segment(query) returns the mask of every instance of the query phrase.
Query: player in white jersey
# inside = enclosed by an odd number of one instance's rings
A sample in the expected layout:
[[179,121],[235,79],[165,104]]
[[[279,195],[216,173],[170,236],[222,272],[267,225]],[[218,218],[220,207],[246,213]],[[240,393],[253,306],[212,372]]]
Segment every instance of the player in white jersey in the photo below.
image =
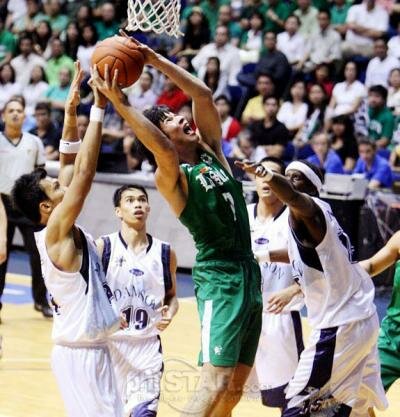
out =
[[150,208],[147,191],[139,185],[124,185],[116,190],[113,198],[116,216],[121,220],[121,230],[97,240],[97,246],[102,258],[103,267],[118,309],[126,318],[128,327],[117,332],[111,338],[110,349],[118,386],[125,408],[125,415],[139,417],[156,417],[160,392],[160,383],[163,366],[161,343],[159,333],[167,327],[178,310],[178,301],[176,295],[176,256],[170,245],[146,233],[146,223]]
[[[52,368],[58,383],[69,417],[122,417],[122,403],[117,391],[109,350],[107,344],[107,337],[119,328],[119,317],[111,304],[112,294],[106,282],[94,241],[81,229],[75,223],[90,189],[95,174],[102,133],[102,121],[106,99],[93,87],[95,103],[92,107],[89,125],[81,147],[77,140],[76,117],[76,107],[79,102],[79,88],[83,73],[76,62],[76,72],[66,104],[63,137],[60,144],[60,162],[61,168],[58,180],[47,177],[45,169],[24,175],[17,180],[12,193],[15,202],[20,210],[32,221],[47,226],[35,236],[41,259],[43,277],[50,295],[54,314],[52,337],[55,344],[52,353]],[[74,160],[72,179],[68,187],[68,173]]]
[[[255,361],[255,369],[263,405],[283,409],[286,403],[284,391],[289,381],[293,376],[297,367],[300,354],[304,348],[301,321],[299,310],[303,305],[302,296],[295,299],[281,311],[281,297],[286,297],[290,300],[297,294],[301,294],[300,287],[293,279],[291,266],[287,263],[288,217],[288,209],[273,193],[264,178],[256,177],[256,189],[259,199],[258,203],[248,205],[248,209],[253,251],[259,260],[262,277],[263,310],[262,329]],[[285,164],[279,159],[272,157],[266,157],[260,163],[265,167],[270,169],[279,174],[284,174]]]
[[288,238],[288,253],[294,272],[303,292],[308,312],[308,319],[313,329],[307,346],[301,355],[298,367],[286,393],[288,404],[283,417],[306,415],[342,416],[363,417],[368,416],[368,409],[375,406],[379,409],[386,409],[387,403],[380,376],[379,363],[376,344],[379,328],[379,323],[374,302],[374,287],[367,273],[356,263],[352,263],[349,239],[337,222],[328,205],[318,198],[322,183],[322,175],[318,168],[306,162],[294,161],[286,169],[286,178],[258,164],[238,163],[242,168],[264,178],[278,198],[288,205],[290,232]]

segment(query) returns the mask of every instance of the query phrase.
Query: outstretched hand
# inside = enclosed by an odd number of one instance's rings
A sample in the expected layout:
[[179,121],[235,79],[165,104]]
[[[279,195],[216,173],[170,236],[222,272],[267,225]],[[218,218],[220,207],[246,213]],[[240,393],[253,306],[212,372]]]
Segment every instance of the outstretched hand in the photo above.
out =
[[255,162],[247,161],[249,160],[244,160],[242,161],[235,161],[234,164],[241,169],[247,173],[252,174],[256,176],[265,176],[265,172],[264,174],[265,168],[260,164]]
[[71,83],[68,96],[66,102],[65,109],[71,109],[75,110],[78,105],[79,105],[80,101],[80,90],[81,84],[84,76],[84,72],[81,68],[80,63],[78,60],[74,62],[74,76]]
[[120,101],[124,96],[121,90],[118,85],[117,81],[118,77],[118,69],[114,70],[112,80],[110,80],[109,67],[106,63],[104,73],[104,79],[99,75],[96,64],[91,70],[91,78],[89,82],[94,94],[96,103],[96,95],[102,97],[109,99],[113,104],[115,104]]
[[146,45],[143,44],[128,35],[124,30],[120,29],[119,34],[127,39],[129,39],[143,55],[144,57],[144,64],[148,64],[153,65],[159,60],[157,53],[152,49]]

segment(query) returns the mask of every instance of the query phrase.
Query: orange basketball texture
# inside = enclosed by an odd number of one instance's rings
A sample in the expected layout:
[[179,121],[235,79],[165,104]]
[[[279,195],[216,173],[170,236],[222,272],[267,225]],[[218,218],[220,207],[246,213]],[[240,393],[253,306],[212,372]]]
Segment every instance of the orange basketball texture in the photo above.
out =
[[105,65],[108,64],[109,68],[109,75],[111,80],[113,76],[115,69],[118,69],[118,83],[120,87],[124,88],[129,86],[138,80],[143,70],[144,62],[144,56],[137,48],[136,44],[132,41],[122,36],[114,36],[101,41],[96,47],[91,58],[92,65],[96,64],[99,73],[102,78],[104,78]]

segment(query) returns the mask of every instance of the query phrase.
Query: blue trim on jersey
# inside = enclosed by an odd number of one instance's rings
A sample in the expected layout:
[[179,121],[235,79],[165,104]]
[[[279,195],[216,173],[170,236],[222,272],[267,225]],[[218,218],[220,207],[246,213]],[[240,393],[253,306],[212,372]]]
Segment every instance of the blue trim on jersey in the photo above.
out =
[[80,271],[79,271],[83,278],[86,283],[86,285],[85,296],[88,292],[89,284],[89,256],[88,243],[86,239],[86,237],[84,233],[81,229],[78,229],[80,233],[82,248],[82,261]]
[[291,311],[291,317],[293,322],[296,344],[298,354],[298,358],[300,358],[301,353],[304,349],[303,335],[302,330],[301,318],[300,313],[299,311]]
[[162,244],[161,252],[162,256],[162,261],[163,269],[164,283],[165,293],[167,293],[172,287],[172,280],[170,268],[170,245],[163,243]]
[[319,256],[315,248],[305,247],[300,241],[296,235],[295,231],[294,231],[289,222],[291,232],[293,236],[297,246],[299,253],[301,259],[303,263],[309,267],[317,270],[324,273],[322,265],[320,261]]
[[118,235],[121,242],[125,248],[126,249],[128,249],[128,245],[127,244],[122,236],[121,232],[119,230]]
[[109,237],[107,236],[103,236],[101,237],[104,243],[104,247],[101,260],[104,272],[104,274],[107,274],[107,272],[110,260],[111,254],[111,242]]
[[287,383],[283,385],[278,387],[259,391],[261,392],[261,399],[262,403],[264,406],[273,407],[283,408],[287,405],[287,400],[285,398],[285,388],[286,388],[288,384]]
[[130,415],[130,417],[156,417],[157,413],[156,411],[150,410],[148,408],[157,398],[139,404],[133,409]]
[[149,252],[152,246],[153,242],[153,238],[150,234],[146,234],[147,238],[149,243],[146,249],[146,255]]

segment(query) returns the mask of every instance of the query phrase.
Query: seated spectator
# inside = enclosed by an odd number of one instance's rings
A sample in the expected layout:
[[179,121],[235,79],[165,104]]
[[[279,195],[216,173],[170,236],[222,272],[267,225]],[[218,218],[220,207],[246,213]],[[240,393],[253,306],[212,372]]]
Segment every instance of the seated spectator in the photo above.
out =
[[392,186],[393,179],[392,178],[392,172],[388,161],[384,158],[379,156],[376,151],[376,143],[367,139],[361,139],[358,143],[359,158],[353,171],[353,174],[363,174],[369,181],[369,189],[377,189],[383,187],[388,188]]
[[43,20],[39,22],[33,33],[34,48],[35,52],[47,60],[51,57],[51,44],[50,40],[52,39],[52,31],[50,25],[48,21]]
[[45,69],[48,82],[50,86],[54,86],[58,85],[59,81],[59,75],[61,69],[68,69],[72,74],[74,70],[74,63],[72,59],[66,55],[64,51],[64,47],[62,41],[58,38],[53,38],[51,42],[51,57],[48,61]]
[[37,66],[46,67],[46,61],[40,56],[33,52],[33,43],[32,38],[28,35],[20,35],[18,43],[18,48],[20,53],[14,58],[11,60],[11,64],[15,71],[16,75],[16,80],[20,85],[24,87],[29,83],[33,69],[33,68]]
[[306,97],[306,90],[304,81],[298,80],[293,83],[290,90],[289,100],[284,102],[280,108],[277,115],[277,119],[284,124],[290,133],[291,137],[294,137],[298,131],[303,125],[306,119],[307,115],[308,106],[305,101]]
[[221,138],[222,142],[222,147],[225,155],[228,156],[231,154],[233,145],[241,130],[241,126],[238,120],[230,115],[231,107],[229,99],[225,96],[221,95],[215,99],[215,104],[220,117],[221,122],[222,134]]
[[276,34],[284,30],[285,22],[290,14],[290,8],[289,4],[279,0],[267,0],[264,14],[265,20],[264,31],[266,32],[270,31],[276,33]]
[[308,161],[317,166],[324,169],[325,173],[344,174],[343,166],[340,158],[336,152],[331,148],[331,143],[329,137],[324,133],[316,133],[311,140],[311,145],[313,150],[315,154],[307,158],[307,162]]
[[51,103],[52,115],[53,120],[60,124],[62,124],[64,114],[64,110],[65,102],[68,96],[71,81],[73,72],[66,67],[60,69],[59,74],[59,81],[57,85],[50,85],[43,97]]
[[388,88],[388,81],[390,73],[394,68],[398,68],[400,64],[399,60],[395,57],[391,56],[387,54],[388,50],[386,42],[384,38],[379,38],[374,41],[374,58],[372,58],[368,64],[366,72],[365,86],[370,87],[374,85],[381,85]]
[[329,104],[330,114],[331,117],[341,115],[353,115],[358,109],[363,99],[366,95],[366,88],[361,82],[357,80],[357,65],[352,60],[346,64],[344,71],[344,76],[345,80],[336,84],[334,87],[331,100]]
[[322,10],[318,12],[318,23],[319,25],[317,31],[310,36],[308,42],[308,51],[298,64],[297,69],[306,72],[310,72],[314,70],[317,65],[324,63],[333,66],[337,65],[341,57],[341,51],[340,47],[341,39],[340,35],[330,26],[330,13],[326,10]]
[[21,94],[23,88],[20,84],[16,82],[16,78],[14,69],[10,64],[6,63],[0,67],[0,111],[2,111],[5,105],[9,100],[12,96]]
[[264,98],[270,96],[274,95],[275,91],[275,86],[271,76],[269,75],[260,73],[257,78],[256,85],[257,96],[250,99],[247,104],[243,112],[241,122],[245,125],[255,121],[264,119],[265,115],[264,103],[263,102]]
[[169,107],[172,112],[178,112],[181,107],[187,102],[191,99],[180,89],[178,87],[173,81],[168,78],[166,78],[163,91],[157,100],[157,105],[165,105]]
[[303,36],[307,38],[318,30],[318,19],[317,21],[318,10],[311,5],[311,0],[297,0],[298,9],[294,10],[294,15],[298,17],[300,21],[300,26],[299,33]]
[[58,35],[64,30],[66,29],[69,19],[66,15],[61,13],[61,4],[59,0],[47,0],[43,2],[44,9],[46,16],[46,18],[49,22],[54,35]]
[[80,37],[80,29],[76,22],[69,22],[66,29],[61,35],[62,40],[63,38],[65,49],[65,53],[75,61],[77,58],[77,53],[80,42],[81,41]]
[[295,66],[303,61],[308,53],[307,44],[303,35],[299,33],[300,22],[299,18],[293,15],[288,17],[285,23],[285,31],[277,35],[277,49],[285,55],[290,65]]
[[226,26],[229,31],[229,36],[232,44],[238,47],[242,31],[240,26],[234,19],[232,13],[232,9],[230,4],[225,4],[220,6],[218,14],[218,21],[217,26]]
[[343,116],[337,116],[332,119],[331,136],[331,147],[339,156],[342,162],[345,173],[351,173],[358,158],[358,151],[357,142],[354,133],[354,128],[351,119],[347,116],[341,115]]
[[79,5],[78,9],[77,9],[75,18],[79,28],[80,28],[81,31],[83,27],[88,24],[93,24],[93,11],[91,6],[87,3],[82,3],[84,4]]
[[255,63],[259,61],[260,54],[263,44],[263,32],[264,20],[263,15],[255,11],[250,18],[250,23],[249,29],[245,31],[241,34],[240,43],[240,57],[242,63]]
[[37,24],[42,20],[46,19],[46,15],[41,11],[41,4],[39,0],[26,0],[26,4],[27,10],[26,14],[18,18],[14,23],[12,27],[13,33],[18,34],[24,32],[29,32],[29,33],[33,32]]
[[221,72],[219,59],[216,57],[210,57],[207,62],[206,69],[203,80],[205,84],[209,87],[212,93],[214,98],[215,98],[221,95],[229,95],[228,88],[227,90],[228,84],[227,73]]
[[45,150],[46,160],[58,160],[59,156],[59,144],[61,137],[62,133],[60,129],[52,122],[51,117],[51,104],[47,102],[38,102],[35,108],[34,115],[36,122],[36,128],[29,131],[40,138],[43,144]]
[[346,33],[347,27],[346,23],[347,15],[349,9],[351,5],[345,0],[334,0],[330,10],[331,16],[331,23],[333,27],[340,35],[344,36]]
[[219,26],[216,30],[215,37],[213,42],[203,47],[193,59],[192,64],[198,74],[199,78],[204,79],[204,75],[206,71],[207,64],[209,57],[218,57],[221,64],[221,72],[227,73],[228,80],[228,84],[233,86],[238,84],[237,77],[241,69],[241,64],[240,60],[239,49],[229,43],[229,32],[227,26]]
[[395,116],[400,116],[400,68],[395,68],[390,72],[389,79],[389,83],[387,103],[387,107],[392,111]]
[[400,59],[400,20],[397,25],[397,35],[392,37],[388,42],[387,47],[388,45],[388,55],[392,56],[398,59]]
[[77,122],[78,138],[82,140],[84,138],[87,128],[89,124],[89,119],[88,115],[82,113],[77,115]]
[[229,5],[231,0],[203,0],[200,2],[200,6],[206,18],[209,23],[211,34],[213,37],[215,35],[218,26],[219,10],[222,5]]
[[153,79],[152,73],[148,71],[144,71],[140,77],[138,84],[138,87],[134,89],[132,93],[128,94],[128,100],[130,104],[140,111],[143,111],[152,106],[156,104],[157,100],[157,96],[152,89]]
[[135,146],[136,138],[133,132],[128,123],[125,120],[123,123],[123,130],[124,134],[123,143],[123,152],[126,157],[126,161],[128,172],[132,172],[135,171],[140,170],[142,162],[142,157],[138,153]]
[[324,90],[326,94],[329,99],[331,98],[334,86],[335,85],[331,78],[331,67],[324,63],[322,63],[317,65],[313,73],[312,79],[309,84],[309,87],[315,84],[320,85]]
[[101,5],[100,11],[100,18],[94,22],[97,31],[98,37],[100,41],[105,39],[116,34],[118,34],[119,26],[118,22],[115,19],[115,5],[110,2],[106,2]]
[[24,97],[26,103],[25,112],[28,116],[33,116],[35,107],[38,102],[42,99],[49,87],[48,83],[46,82],[46,78],[44,70],[42,66],[38,65],[38,66],[33,67],[28,85],[24,87],[22,93]]
[[346,21],[347,25],[347,29],[345,41],[342,45],[342,50],[345,57],[356,55],[360,55],[370,57],[373,53],[373,41],[382,36],[388,30],[389,24],[389,16],[385,9],[375,4],[375,0],[364,0],[362,4],[358,4],[351,6],[348,12]]
[[77,58],[80,62],[82,70],[88,75],[90,74],[91,61],[91,57],[93,53],[98,40],[97,32],[95,27],[91,22],[81,27],[81,37],[77,52]]
[[263,120],[253,122],[247,127],[251,133],[251,140],[255,147],[257,147],[257,160],[258,160],[265,156],[274,156],[279,158],[283,157],[287,145],[290,139],[289,132],[283,123],[279,122],[277,119],[277,115],[279,107],[279,103],[277,98],[272,96],[268,96],[263,99],[263,101],[265,112],[265,116]]
[[386,88],[380,85],[369,87],[368,96],[368,113],[369,117],[368,134],[369,138],[375,142],[379,154],[388,158],[389,154],[386,148],[389,145],[392,138],[394,127],[394,118],[390,110],[386,106],[387,96],[387,92]]
[[[0,17],[0,67],[7,63],[9,63],[16,49],[16,41],[14,35],[9,31],[5,27],[4,17]],[[7,101],[5,99],[4,103]]]
[[227,156],[233,159],[243,160],[246,159],[250,161],[258,161],[259,159],[257,158],[256,151],[251,139],[251,132],[244,128],[239,134],[237,142],[233,147],[231,154]]
[[181,67],[187,71],[191,74],[195,76],[196,76],[195,70],[194,69],[191,63],[191,60],[190,55],[183,51],[181,52],[183,53],[179,53],[177,57],[177,60],[176,64]]

